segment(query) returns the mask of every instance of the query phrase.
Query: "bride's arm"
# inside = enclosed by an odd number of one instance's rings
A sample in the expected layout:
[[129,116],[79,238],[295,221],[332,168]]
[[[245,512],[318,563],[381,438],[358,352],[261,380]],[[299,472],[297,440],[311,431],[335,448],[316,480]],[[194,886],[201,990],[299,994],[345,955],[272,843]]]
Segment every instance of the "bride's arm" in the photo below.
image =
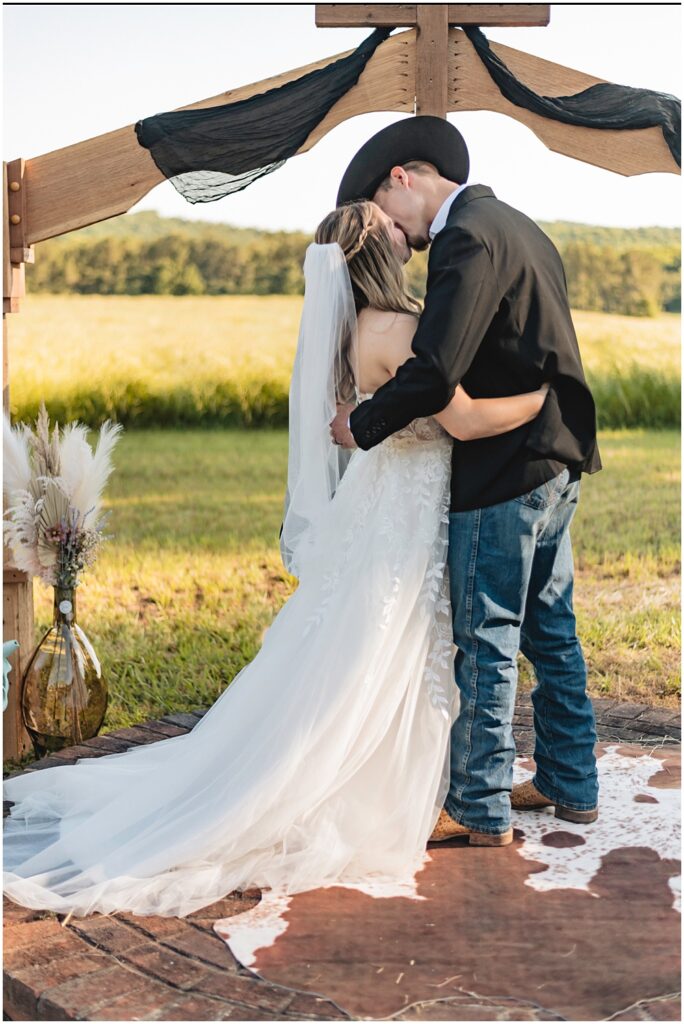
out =
[[[545,384],[538,390],[505,397],[478,399],[470,397],[459,383],[450,403],[433,417],[454,437],[460,440],[471,440],[505,433],[534,419],[542,408],[549,385]],[[410,314],[393,314],[387,313],[387,330],[383,333],[382,344],[375,349],[381,360],[383,369],[391,376],[395,375],[398,367],[414,354],[411,348],[411,341],[418,321]]]

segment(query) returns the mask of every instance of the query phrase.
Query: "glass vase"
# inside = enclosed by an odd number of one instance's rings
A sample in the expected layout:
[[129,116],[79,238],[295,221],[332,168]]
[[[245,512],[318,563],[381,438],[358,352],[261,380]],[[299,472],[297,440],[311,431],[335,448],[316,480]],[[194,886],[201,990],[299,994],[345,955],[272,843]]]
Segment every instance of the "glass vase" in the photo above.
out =
[[38,757],[81,742],[96,735],[103,723],[108,701],[108,687],[102,676],[99,661],[90,641],[76,621],[75,587],[54,586],[53,624],[43,636],[31,657],[22,681],[22,710],[23,720]]

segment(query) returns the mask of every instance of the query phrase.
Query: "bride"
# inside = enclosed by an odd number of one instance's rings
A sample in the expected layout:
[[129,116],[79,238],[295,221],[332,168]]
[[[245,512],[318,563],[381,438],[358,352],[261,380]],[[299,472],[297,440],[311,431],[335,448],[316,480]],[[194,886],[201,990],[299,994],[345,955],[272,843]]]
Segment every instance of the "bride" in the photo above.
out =
[[502,433],[534,418],[541,407],[546,389],[506,398],[472,400],[459,385],[449,405],[434,418],[417,419],[370,450],[346,451],[332,444],[328,425],[338,405],[370,395],[411,355],[410,342],[421,307],[407,294],[400,255],[406,249],[390,219],[372,202],[361,201],[336,209],[324,219],[305,255],[305,297],[291,386],[288,480],[281,543],[283,562],[300,584],[273,621],[255,658],[244,667],[190,733],[109,755],[25,774],[5,781],[5,797],[14,802],[4,832],[4,892],[23,906],[82,915],[124,910],[141,915],[186,916],[236,890],[258,885],[289,894],[338,883],[407,880],[424,864],[426,846],[449,786],[449,730],[458,710],[446,561],[451,446],[453,441]]

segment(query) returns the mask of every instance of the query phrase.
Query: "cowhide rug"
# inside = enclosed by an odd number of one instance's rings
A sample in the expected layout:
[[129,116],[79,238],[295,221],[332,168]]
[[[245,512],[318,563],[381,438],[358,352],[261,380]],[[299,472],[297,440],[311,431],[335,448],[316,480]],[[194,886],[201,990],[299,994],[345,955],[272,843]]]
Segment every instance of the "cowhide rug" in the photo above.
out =
[[[680,953],[680,793],[679,782],[680,748],[601,743],[597,747],[600,789],[600,818],[588,827],[557,820],[551,808],[533,812],[513,812],[514,843],[504,848],[474,848],[461,839],[428,846],[423,867],[412,880],[391,890],[338,886],[290,896],[264,892],[260,904],[243,914],[214,922],[214,927],[241,964],[270,981],[319,994],[336,1001],[350,1016],[362,1019],[447,1020],[596,1020],[681,1019],[678,1004]],[[515,782],[531,777],[534,765],[529,757],[516,759]]]

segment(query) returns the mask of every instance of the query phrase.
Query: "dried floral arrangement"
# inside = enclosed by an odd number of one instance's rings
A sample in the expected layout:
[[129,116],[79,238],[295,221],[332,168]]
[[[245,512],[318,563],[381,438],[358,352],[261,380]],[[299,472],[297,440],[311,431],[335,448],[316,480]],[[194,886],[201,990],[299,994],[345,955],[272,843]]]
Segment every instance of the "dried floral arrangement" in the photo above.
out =
[[78,587],[82,572],[93,565],[101,543],[111,537],[102,530],[110,513],[100,514],[102,493],[112,469],[111,454],[123,427],[108,420],[101,427],[97,446],[93,452],[87,440],[87,427],[75,421],[63,427],[61,434],[56,422],[51,435],[49,419],[45,405],[42,401],[34,430],[24,423],[12,426],[5,412],[3,448],[4,468],[3,487],[10,503],[4,513],[4,541],[11,549],[14,565],[50,585],[62,588]]

